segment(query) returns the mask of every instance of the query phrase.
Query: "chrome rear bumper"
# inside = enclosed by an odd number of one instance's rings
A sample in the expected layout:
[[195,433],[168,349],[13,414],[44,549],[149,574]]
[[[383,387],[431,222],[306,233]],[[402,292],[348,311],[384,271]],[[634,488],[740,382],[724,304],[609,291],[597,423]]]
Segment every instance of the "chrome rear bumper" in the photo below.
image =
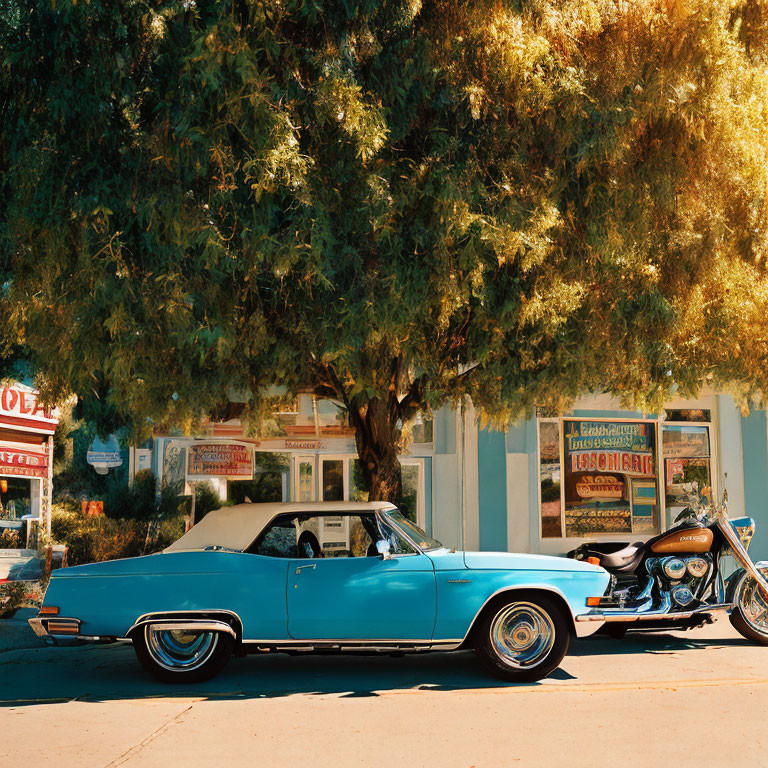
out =
[[60,618],[56,616],[39,616],[28,619],[28,623],[36,635],[52,645],[67,645],[91,642],[111,642],[116,638],[84,635],[80,631],[81,620],[72,618]]

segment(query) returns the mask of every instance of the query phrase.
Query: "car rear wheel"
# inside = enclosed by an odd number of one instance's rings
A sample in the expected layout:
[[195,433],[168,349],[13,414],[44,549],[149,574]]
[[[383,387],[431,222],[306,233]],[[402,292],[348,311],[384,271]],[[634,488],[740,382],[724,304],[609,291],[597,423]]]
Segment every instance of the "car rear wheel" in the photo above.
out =
[[475,637],[475,650],[480,660],[491,673],[504,680],[512,682],[532,682],[544,678],[557,668],[568,650],[570,635],[568,620],[559,604],[554,599],[537,595],[525,598],[507,598],[494,604],[481,618]]
[[164,682],[178,682],[189,683],[200,682],[210,679],[222,670],[231,657],[234,646],[234,638],[228,633],[208,630],[202,631],[183,629],[157,629],[153,624],[147,624],[133,636],[133,643],[136,654],[144,669],[157,679]]

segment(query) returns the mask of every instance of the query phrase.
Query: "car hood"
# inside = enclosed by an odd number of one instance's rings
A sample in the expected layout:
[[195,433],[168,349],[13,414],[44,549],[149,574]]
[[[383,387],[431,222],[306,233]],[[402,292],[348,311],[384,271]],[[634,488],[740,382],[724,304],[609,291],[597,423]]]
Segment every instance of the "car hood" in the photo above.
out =
[[475,570],[528,570],[574,572],[603,572],[604,568],[584,562],[564,557],[519,553],[492,552],[465,552],[464,561],[467,568]]

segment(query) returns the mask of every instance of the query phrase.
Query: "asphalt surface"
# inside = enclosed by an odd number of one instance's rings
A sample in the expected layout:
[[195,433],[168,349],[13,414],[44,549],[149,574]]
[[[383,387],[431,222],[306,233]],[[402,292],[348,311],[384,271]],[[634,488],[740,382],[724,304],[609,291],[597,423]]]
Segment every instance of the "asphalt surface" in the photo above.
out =
[[233,659],[221,675],[208,683],[191,687],[165,686],[145,676],[129,646],[92,646],[58,649],[43,647],[31,632],[23,632],[24,614],[0,624],[0,766],[186,766],[463,766],[593,766],[607,762],[622,766],[768,766],[768,647],[756,647],[739,637],[726,620],[693,632],[633,635],[619,641],[599,636],[574,642],[560,669],[540,684],[509,686],[486,676],[471,652],[430,654],[402,658],[270,655]]

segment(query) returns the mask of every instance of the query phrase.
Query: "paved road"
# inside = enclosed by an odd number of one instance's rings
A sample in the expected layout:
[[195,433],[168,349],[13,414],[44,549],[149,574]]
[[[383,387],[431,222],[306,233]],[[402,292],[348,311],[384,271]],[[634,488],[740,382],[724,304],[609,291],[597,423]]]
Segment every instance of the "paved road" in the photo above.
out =
[[599,637],[574,642],[570,655],[552,677],[537,685],[509,686],[487,678],[470,653],[438,654],[402,658],[254,656],[233,660],[219,678],[192,688],[163,686],[144,676],[129,646],[108,646],[67,649],[40,648],[32,637],[27,648],[0,651],[0,766],[112,767],[199,766],[439,766],[443,768],[480,766],[590,766],[607,762],[620,766],[768,766],[768,649],[747,644],[723,621],[695,632],[637,635],[621,642]]

